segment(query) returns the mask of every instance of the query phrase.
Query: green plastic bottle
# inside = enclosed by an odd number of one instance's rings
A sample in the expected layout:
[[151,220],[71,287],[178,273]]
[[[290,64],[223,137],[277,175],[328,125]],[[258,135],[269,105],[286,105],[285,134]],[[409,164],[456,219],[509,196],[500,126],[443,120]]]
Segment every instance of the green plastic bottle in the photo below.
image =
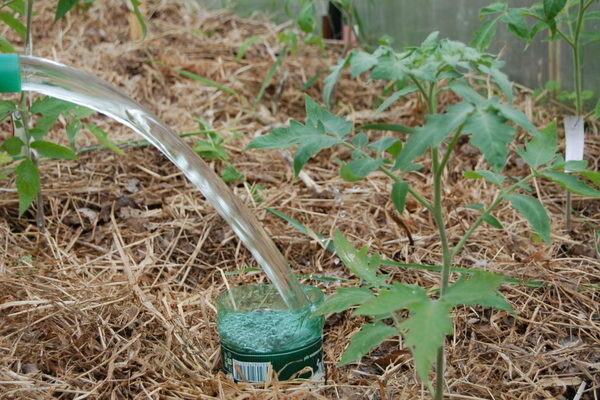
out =
[[218,327],[221,343],[222,366],[224,371],[236,381],[249,382],[264,382],[271,373],[275,373],[280,381],[297,378],[316,380],[323,380],[325,376],[323,360],[322,341],[323,317],[312,317],[311,313],[324,299],[323,293],[318,288],[309,286],[302,287],[311,303],[307,308],[291,311],[271,284],[258,284],[236,287],[224,292],[217,297]]

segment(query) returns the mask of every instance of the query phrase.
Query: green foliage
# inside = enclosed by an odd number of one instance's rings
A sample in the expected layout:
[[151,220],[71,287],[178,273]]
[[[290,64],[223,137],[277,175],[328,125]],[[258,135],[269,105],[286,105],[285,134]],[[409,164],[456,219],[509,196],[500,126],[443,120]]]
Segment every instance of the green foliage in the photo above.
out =
[[[453,285],[449,285],[451,271],[461,272],[450,264],[480,224],[486,223],[498,229],[505,228],[492,214],[499,205],[507,202],[522,215],[539,237],[550,244],[550,217],[539,199],[519,192],[529,190],[527,183],[536,177],[548,179],[575,192],[596,197],[600,192],[587,184],[582,178],[596,184],[600,182],[600,173],[587,170],[584,163],[562,162],[558,154],[555,122],[539,132],[523,113],[511,106],[512,92],[509,80],[499,69],[501,65],[493,56],[458,42],[437,39],[437,34],[431,34],[421,46],[398,53],[383,45],[371,53],[354,51],[335,65],[326,79],[323,93],[325,104],[331,103],[334,88],[344,69],[349,67],[352,75],[369,74],[369,78],[389,80],[387,97],[374,114],[384,110],[394,102],[416,91],[428,108],[423,126],[411,127],[386,122],[353,127],[352,122],[334,114],[307,97],[305,123],[292,120],[288,125],[274,129],[270,134],[253,139],[247,148],[274,149],[295,147],[294,170],[296,175],[309,159],[320,151],[335,146],[343,146],[351,151],[347,159],[339,160],[341,178],[354,183],[377,170],[392,179],[391,199],[396,210],[402,214],[409,195],[432,214],[441,237],[444,262],[441,267],[406,264],[415,268],[442,271],[439,295],[435,296],[422,288],[389,281],[389,276],[379,271],[381,265],[393,265],[377,254],[370,255],[367,247],[356,250],[339,231],[334,236],[335,251],[346,266],[360,281],[359,288],[341,290],[326,301],[317,313],[338,312],[346,308],[358,307],[353,314],[371,317],[373,321],[354,336],[340,363],[345,364],[362,356],[395,332],[403,335],[405,345],[411,349],[419,376],[426,381],[446,335],[452,332],[451,309],[459,305],[492,307],[511,312],[511,307],[498,292],[498,286],[508,278],[481,271],[466,273]],[[468,137],[469,143],[480,150],[490,168],[464,172],[465,178],[486,180],[496,193],[491,204],[465,205],[479,214],[454,247],[450,248],[444,220],[443,187],[446,166],[453,162],[461,135]],[[431,162],[427,169],[433,182],[432,201],[411,185],[410,173],[420,168],[417,162]],[[514,31],[523,33],[523,18],[503,5],[497,4],[482,11],[483,16],[501,12],[512,25]],[[530,174],[523,177],[508,176],[503,169],[510,154],[512,160],[521,156],[530,169]],[[485,96],[464,76],[471,72],[483,73],[497,87]],[[444,90],[450,90],[462,98],[462,102],[438,111],[438,96]],[[517,127],[527,132],[526,144],[512,155]],[[324,245],[331,243],[294,220],[295,226]],[[371,131],[388,131],[393,136],[371,137]],[[502,98],[493,95],[502,92]]]
[[22,216],[32,203],[36,197],[40,189],[40,175],[37,167],[30,159],[25,159],[20,163],[16,169],[16,185],[19,197],[19,216]]

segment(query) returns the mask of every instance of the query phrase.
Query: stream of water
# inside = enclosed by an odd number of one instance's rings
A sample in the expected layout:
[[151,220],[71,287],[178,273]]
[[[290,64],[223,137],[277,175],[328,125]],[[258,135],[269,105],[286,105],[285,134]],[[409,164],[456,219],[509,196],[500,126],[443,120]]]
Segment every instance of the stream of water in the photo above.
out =
[[225,220],[259,263],[289,308],[294,309],[305,307],[308,303],[306,296],[283,256],[257,220],[250,211],[231,191],[221,179],[177,134],[141,105],[125,95],[111,85],[85,72],[64,65],[40,58],[23,56],[20,60],[21,64],[22,90],[32,91],[87,107],[112,118],[129,127],[146,139],[172,161],[203,194],[207,200]]

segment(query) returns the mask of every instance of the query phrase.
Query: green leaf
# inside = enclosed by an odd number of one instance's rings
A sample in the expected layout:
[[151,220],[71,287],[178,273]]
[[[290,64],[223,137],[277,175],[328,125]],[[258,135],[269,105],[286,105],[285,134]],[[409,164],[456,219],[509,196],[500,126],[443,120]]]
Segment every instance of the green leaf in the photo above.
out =
[[364,325],[358,333],[354,334],[348,347],[344,352],[338,365],[342,366],[361,358],[369,352],[373,348],[377,346],[391,336],[397,334],[396,329],[381,322],[377,322],[373,324]]
[[6,40],[4,38],[0,38],[0,52],[5,53],[16,53],[16,51],[14,47]]
[[513,99],[513,84],[509,81],[508,76],[501,71],[497,68],[493,67],[488,67],[484,65],[479,65],[479,69],[484,73],[490,75],[494,81],[502,91],[510,103]]
[[551,161],[555,158],[557,149],[557,128],[556,119],[544,129],[533,137],[526,145],[525,149],[517,148],[517,152],[529,166],[535,169]]
[[370,261],[365,251],[357,251],[343,235],[340,231],[336,231],[334,238],[334,244],[336,252],[339,257],[350,271],[358,277],[370,284],[377,285],[381,284],[381,279],[376,275],[376,271],[370,268]]
[[398,155],[394,169],[405,169],[411,166],[410,162],[423,154],[430,146],[434,147],[440,144],[449,134],[453,132],[461,126],[473,111],[474,107],[468,103],[459,103],[448,108],[445,114],[428,115],[426,124],[423,127],[415,129],[414,133],[408,138],[402,150]]
[[520,8],[510,8],[506,14],[502,18],[503,21],[507,23],[509,31],[518,37],[529,41],[531,37],[529,31],[528,26],[524,18],[523,13],[526,9]]
[[229,155],[226,149],[221,145],[212,141],[201,140],[196,143],[194,147],[194,151],[203,158],[207,160],[220,160],[225,161],[229,159]]
[[301,145],[296,151],[294,155],[293,166],[295,176],[297,176],[303,167],[310,158],[319,152],[342,142],[340,139],[325,135],[318,135],[310,138],[310,142]]
[[11,14],[7,12],[0,12],[0,21],[4,22],[8,26],[12,29],[24,39],[26,35],[26,27],[16,18]]
[[365,52],[355,50],[352,54],[350,60],[350,68],[352,79],[363,73],[369,70],[376,65],[378,60],[376,56]]
[[56,22],[65,16],[78,2],[78,0],[59,0],[56,10],[55,17],[54,21]]
[[341,166],[340,171],[340,176],[345,180],[349,182],[354,182],[360,180],[364,178],[376,170],[384,164],[384,160],[380,158],[376,159],[368,158],[363,158],[361,159],[357,159],[350,162]]
[[589,180],[593,183],[598,186],[600,186],[600,172],[583,170],[585,171],[581,171],[577,172],[579,175]]
[[466,171],[462,174],[467,178],[470,179],[480,179],[482,178],[491,183],[500,187],[506,178],[506,177],[500,174],[491,171],[485,170],[477,170],[475,171]]
[[37,151],[38,154],[44,157],[55,159],[71,160],[77,158],[76,154],[71,149],[61,146],[57,144],[45,141],[35,141],[30,144],[30,147]]
[[87,125],[86,127],[97,139],[101,145],[110,150],[116,154],[121,156],[125,154],[116,144],[108,139],[108,135],[106,132],[94,125]]
[[307,2],[302,8],[296,19],[298,25],[303,32],[308,33],[313,32],[315,26],[314,9],[312,2]]
[[78,119],[74,118],[67,124],[66,131],[67,136],[69,140],[70,145],[72,149],[75,149],[76,139],[77,134],[79,133],[82,127],[82,122]]
[[376,124],[367,124],[359,126],[355,129],[360,130],[377,130],[390,131],[400,133],[413,133],[416,129],[399,124],[392,124],[378,123]]
[[476,271],[469,277],[462,275],[457,282],[450,286],[442,298],[442,300],[455,306],[460,305],[467,305],[471,306],[480,305],[486,307],[492,307],[510,312],[514,312],[512,308],[503,297],[499,295],[497,291],[498,287],[506,281],[506,277],[501,275],[482,271]]
[[573,193],[585,196],[594,197],[600,197],[600,191],[594,188],[589,186],[580,180],[576,177],[570,174],[565,173],[556,171],[547,171],[542,174],[542,176],[558,184],[562,187]]
[[428,375],[436,358],[439,349],[443,346],[446,335],[453,333],[453,328],[452,321],[449,314],[451,308],[447,303],[440,301],[428,299],[420,303],[411,304],[411,314],[409,318],[400,324],[399,328],[403,331],[404,343],[406,347],[410,348],[414,358],[417,373],[422,381],[428,382]]
[[399,142],[398,139],[397,139],[390,137],[384,137],[372,143],[367,146],[368,149],[378,153],[384,152],[394,145]]
[[315,316],[323,315],[333,313],[341,312],[351,307],[362,304],[370,299],[374,296],[373,292],[367,288],[352,287],[352,288],[336,288],[336,294],[329,297],[314,311],[312,315]]
[[233,164],[228,164],[221,173],[221,178],[222,176],[223,181],[227,183],[232,182],[239,180],[243,180],[245,175],[238,170],[237,170]]
[[5,139],[1,147],[0,148],[5,151],[9,154],[13,156],[19,155],[24,144],[21,139],[15,136],[12,136],[6,139]]
[[487,163],[495,169],[501,169],[505,163],[508,153],[507,145],[512,141],[515,129],[510,126],[505,124],[501,117],[494,113],[481,109],[477,109],[467,120],[463,129],[463,133],[471,134],[470,143],[482,152]]
[[40,175],[37,167],[30,159],[24,159],[15,170],[16,176],[16,185],[19,198],[19,216],[22,216],[32,203],[34,199],[35,199],[40,188]]
[[494,107],[507,119],[522,127],[523,128],[534,136],[539,134],[539,132],[533,125],[529,119],[525,114],[508,104],[498,103]]
[[35,114],[39,114],[53,118],[60,114],[68,111],[73,109],[77,106],[72,103],[66,101],[51,97],[43,97],[32,104],[30,111]]
[[1,100],[0,98],[0,116],[16,111],[16,105],[14,102],[6,100]]
[[370,76],[371,79],[378,80],[401,81],[406,78],[409,71],[405,64],[405,62],[401,60],[397,60],[397,56],[393,53],[380,57],[377,64],[373,70]]
[[508,9],[508,4],[505,2],[501,1],[489,5],[479,10],[479,17],[483,17],[487,15],[506,12]]
[[141,28],[142,32],[142,39],[145,39],[147,35],[147,26],[143,16],[139,7],[142,3],[138,0],[130,0],[135,16]]
[[[483,221],[491,226],[496,228],[499,229],[504,229],[503,225],[496,218],[489,214],[487,214],[482,217]],[[471,204],[464,206],[467,208],[476,210],[484,212],[484,207],[482,203],[478,203],[476,204]]]
[[416,91],[418,89],[413,84],[395,92],[391,95],[379,106],[375,112],[374,117],[376,117],[384,111],[400,98],[405,96]]
[[394,204],[397,211],[401,214],[403,213],[405,207],[405,203],[409,187],[408,183],[404,182],[395,182],[392,188],[391,194],[392,200]]
[[478,105],[484,102],[486,99],[474,90],[468,83],[463,80],[452,80],[446,87],[451,90],[459,96],[464,100],[472,103]]
[[327,107],[331,107],[331,101],[332,95],[336,85],[340,78],[341,74],[343,70],[348,64],[352,53],[347,57],[339,60],[338,63],[330,68],[330,73],[324,80],[324,84],[322,96],[323,100]]
[[506,195],[506,199],[509,200],[513,208],[523,215],[530,225],[540,236],[546,243],[551,244],[550,219],[544,206],[536,199],[530,196],[521,194]]
[[554,19],[564,8],[567,4],[567,0],[543,0],[543,7],[544,13],[547,19],[550,20]]
[[493,19],[485,22],[481,25],[479,29],[475,32],[473,40],[469,44],[470,46],[475,48],[480,51],[484,51],[489,48],[496,34],[497,19]]
[[[206,78],[187,71],[182,70],[175,68],[169,68],[173,71],[183,76],[191,79],[201,83],[207,86],[213,87],[223,92],[233,95],[237,95],[236,91],[228,87]],[[136,0],[131,0],[134,1]]]
[[307,118],[307,123],[309,122],[316,126],[317,126],[319,122],[322,123],[327,133],[332,133],[342,138],[352,131],[353,123],[341,117],[335,115],[319,105],[313,100],[309,96],[305,96],[305,106]]
[[425,289],[418,286],[401,284],[395,282],[391,289],[383,289],[377,297],[374,297],[363,303],[354,313],[354,315],[366,315],[373,316],[393,313],[399,310],[410,308],[414,303],[418,303],[429,300]]
[[235,60],[239,62],[243,59],[246,53],[257,41],[261,40],[261,36],[252,36],[248,38],[239,46]]

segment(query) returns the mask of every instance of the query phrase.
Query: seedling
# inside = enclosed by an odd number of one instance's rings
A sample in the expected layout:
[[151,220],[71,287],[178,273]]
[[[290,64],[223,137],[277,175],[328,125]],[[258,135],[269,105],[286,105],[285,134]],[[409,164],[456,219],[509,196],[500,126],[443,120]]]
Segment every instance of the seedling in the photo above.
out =
[[[354,315],[368,316],[372,320],[353,336],[339,363],[344,365],[360,358],[388,338],[401,333],[404,343],[412,352],[417,373],[435,400],[444,398],[444,344],[446,336],[452,333],[451,309],[460,305],[479,305],[512,312],[512,308],[497,290],[506,278],[493,273],[478,271],[469,276],[464,274],[454,284],[450,283],[453,261],[479,226],[485,222],[501,230],[503,226],[492,214],[500,204],[507,202],[526,219],[539,237],[549,245],[551,240],[550,219],[542,203],[528,191],[527,183],[536,178],[546,178],[574,192],[599,197],[600,192],[574,175],[600,184],[600,173],[586,170],[584,162],[565,163],[558,154],[555,122],[538,132],[525,115],[511,106],[512,88],[495,57],[455,41],[440,40],[435,32],[420,46],[398,53],[385,45],[370,53],[354,51],[333,68],[326,80],[324,99],[327,103],[343,68],[349,67],[353,76],[369,72],[370,79],[387,80],[396,89],[379,108],[379,112],[409,93],[418,92],[429,109],[424,125],[415,128],[397,124],[380,124],[354,128],[352,122],[333,114],[310,98],[306,98],[306,122],[294,121],[250,142],[249,148],[272,149],[296,146],[293,167],[296,176],[314,154],[331,147],[342,146],[352,150],[351,158],[341,164],[340,174],[343,179],[354,182],[365,178],[375,171],[380,171],[392,180],[391,199],[398,213],[403,213],[407,197],[411,196],[432,215],[439,234],[442,263],[439,289],[433,290],[391,281],[388,275],[379,271],[383,258],[377,254],[370,255],[367,247],[356,250],[340,232],[335,233],[334,243],[337,254],[354,275],[360,278],[361,286],[339,289],[316,312],[317,316],[356,307]],[[459,138],[467,136],[470,144],[480,150],[490,169],[463,172],[466,179],[484,179],[496,193],[492,202],[471,206],[479,215],[452,247],[446,232],[443,189],[445,168],[454,161]],[[509,176],[502,173],[516,133],[515,124],[530,133],[530,139],[510,157],[521,157],[531,170],[526,176]],[[422,162],[428,162],[433,185],[431,194],[419,193],[410,183],[410,174],[422,168]],[[488,76],[507,101],[488,93],[483,95],[465,76],[472,71]],[[463,100],[443,110],[438,109],[439,94],[445,90],[452,90]],[[389,136],[373,141],[363,130],[368,128],[393,131],[403,138]],[[435,364],[435,384],[428,379]],[[408,317],[402,318],[401,310],[408,310]],[[566,167],[576,175],[563,173]],[[422,157],[429,150],[430,158]]]
[[[600,100],[596,106],[596,110],[585,115],[584,102],[593,97],[593,92],[584,89],[583,80],[583,49],[585,45],[600,41],[600,35],[595,32],[586,31],[586,26],[590,21],[600,19],[600,13],[596,11],[590,11],[590,7],[598,0],[544,0],[534,4],[528,8],[511,8],[504,2],[498,2],[484,8],[480,12],[480,18],[489,18],[479,30],[474,41],[482,49],[487,48],[491,42],[496,30],[496,25],[499,21],[506,23],[510,32],[530,43],[540,32],[547,31],[549,41],[561,40],[571,48],[572,52],[574,92],[560,91],[558,99],[574,104],[576,116],[583,118],[595,114],[596,118],[600,118]],[[565,214],[566,230],[572,230],[572,207],[571,194],[567,191]],[[530,27],[526,19],[534,20],[534,24]]]

